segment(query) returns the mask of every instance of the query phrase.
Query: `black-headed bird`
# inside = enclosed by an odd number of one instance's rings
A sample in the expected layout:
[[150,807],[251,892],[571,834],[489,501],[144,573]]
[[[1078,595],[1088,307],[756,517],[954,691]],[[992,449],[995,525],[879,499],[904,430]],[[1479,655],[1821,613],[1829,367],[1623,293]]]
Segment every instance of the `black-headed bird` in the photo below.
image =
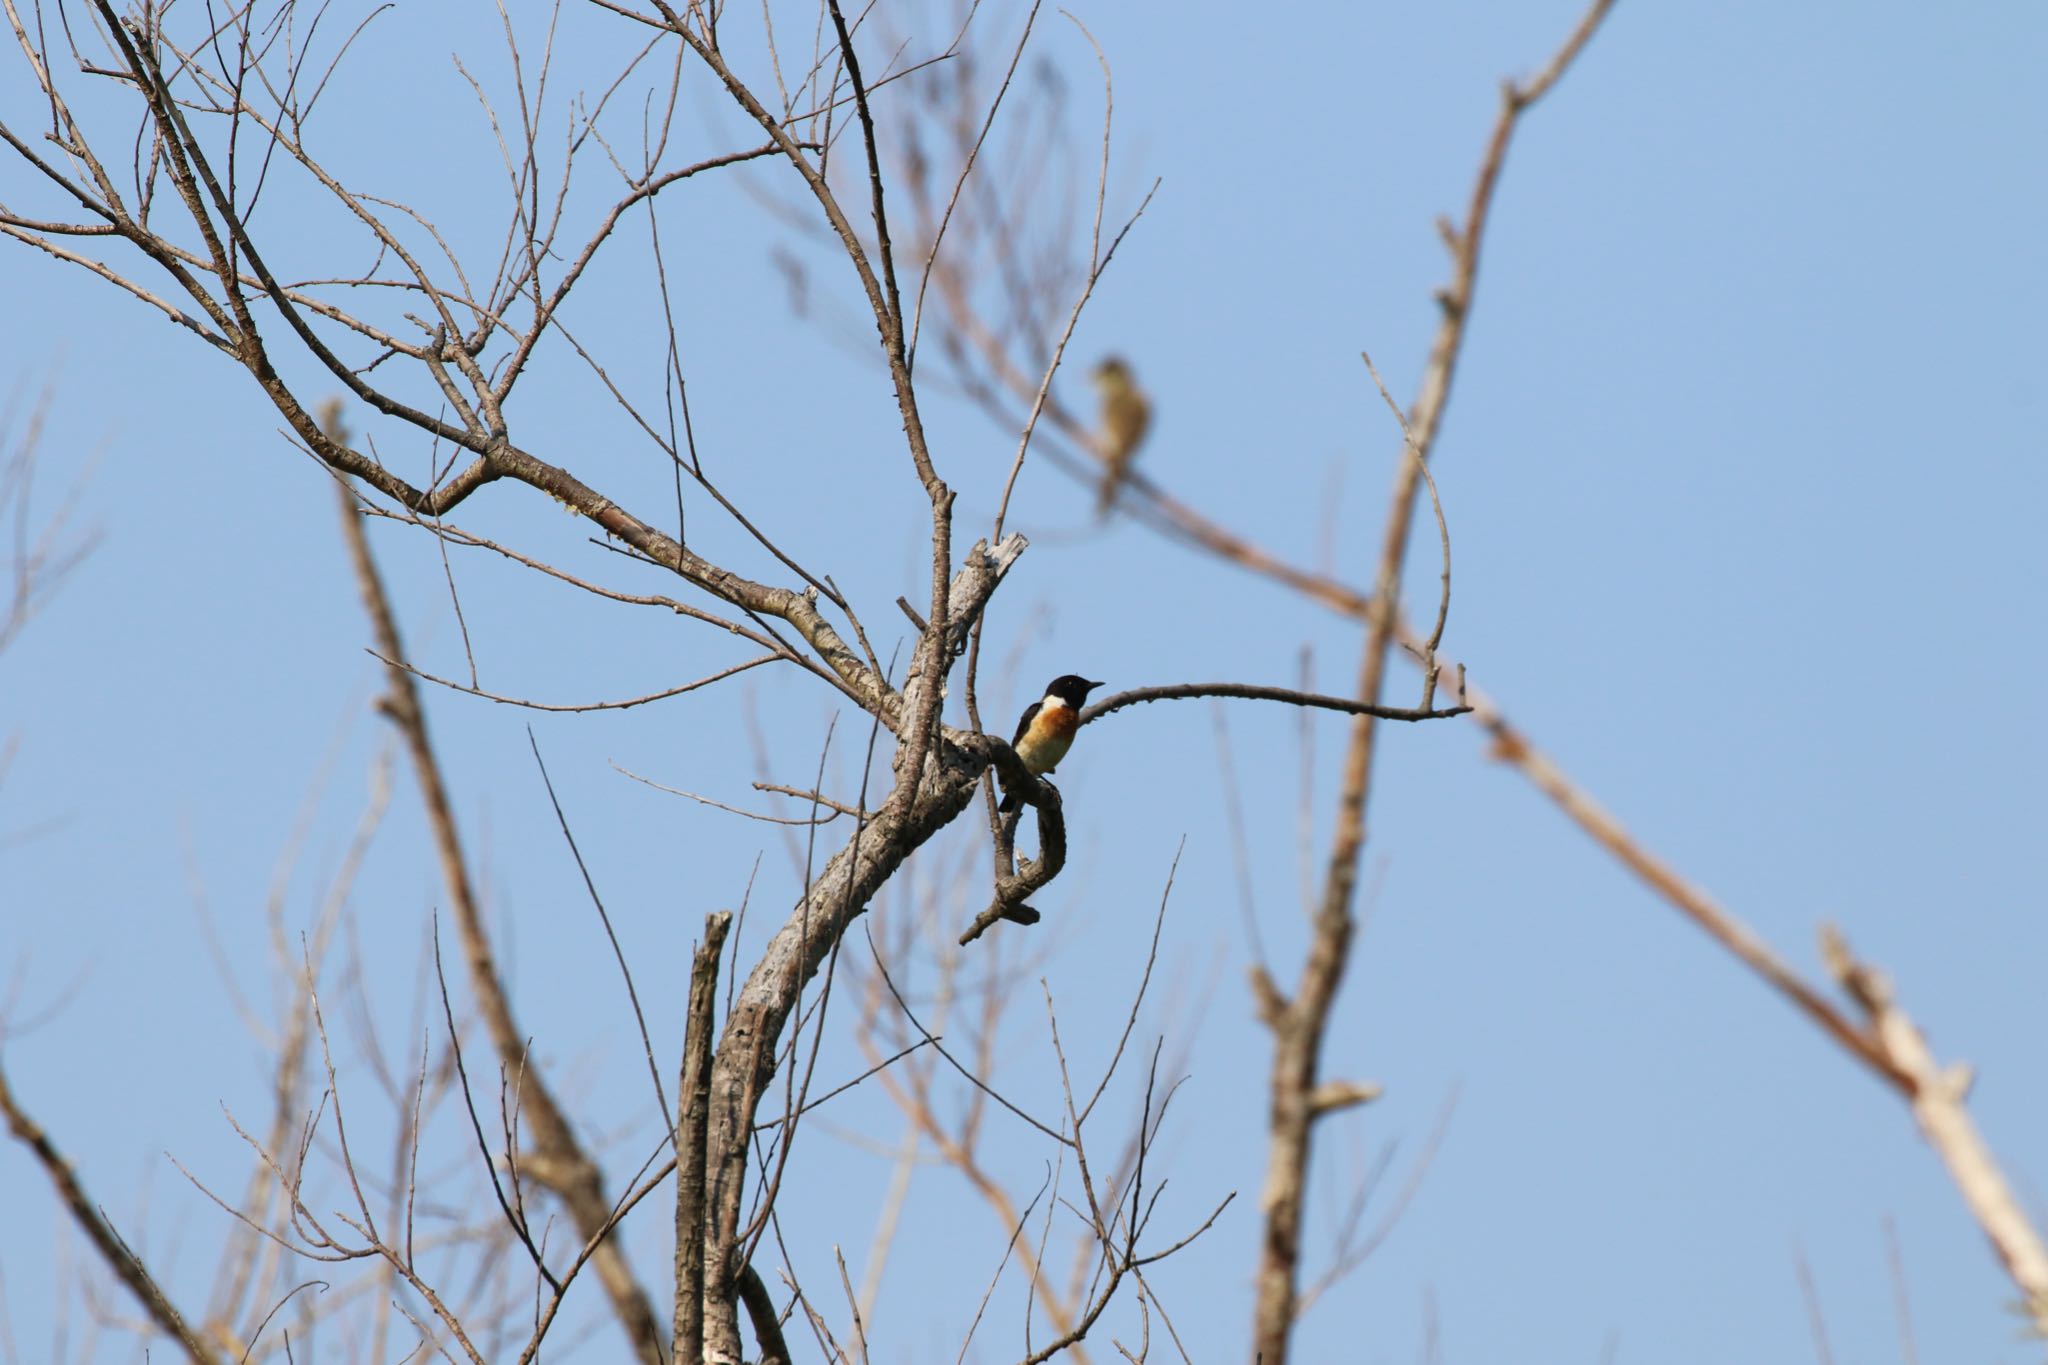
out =
[[[1089,693],[1103,684],[1070,674],[1058,677],[1048,685],[1044,696],[1024,711],[1011,745],[1026,768],[1037,777],[1051,773],[1070,750],[1079,722],[1079,715]],[[1007,792],[999,809],[1005,814],[1018,808],[1023,798],[1015,792]]]
[[1104,471],[1097,502],[1098,518],[1106,518],[1114,506],[1134,458],[1147,433],[1151,418],[1151,404],[1142,390],[1138,388],[1128,364],[1120,357],[1110,356],[1097,365],[1092,375],[1100,400],[1100,422],[1096,440]]

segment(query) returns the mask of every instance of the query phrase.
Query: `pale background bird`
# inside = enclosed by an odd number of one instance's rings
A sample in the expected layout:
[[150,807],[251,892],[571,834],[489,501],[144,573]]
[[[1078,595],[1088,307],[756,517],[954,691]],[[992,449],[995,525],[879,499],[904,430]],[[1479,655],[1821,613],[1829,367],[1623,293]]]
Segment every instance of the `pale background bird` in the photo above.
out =
[[1151,402],[1136,383],[1128,365],[1121,357],[1109,356],[1098,364],[1091,375],[1102,404],[1096,445],[1105,468],[1097,503],[1097,516],[1105,519],[1113,508],[1132,461],[1148,431],[1151,419]]

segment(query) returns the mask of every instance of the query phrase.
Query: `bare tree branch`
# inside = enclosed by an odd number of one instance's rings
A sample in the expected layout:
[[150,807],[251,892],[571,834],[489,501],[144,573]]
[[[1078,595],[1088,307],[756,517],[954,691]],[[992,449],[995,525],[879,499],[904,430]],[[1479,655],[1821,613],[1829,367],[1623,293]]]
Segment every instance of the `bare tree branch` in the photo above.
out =
[[689,986],[684,1054],[678,1091],[677,1148],[678,1171],[675,1218],[675,1299],[673,1341],[678,1363],[703,1360],[706,1218],[705,1178],[710,1105],[716,981],[721,953],[733,916],[723,911],[706,916],[703,942],[695,951]]
[[0,1115],[5,1117],[11,1134],[31,1151],[42,1166],[61,1204],[116,1275],[139,1301],[154,1324],[175,1341],[193,1365],[222,1365],[223,1358],[203,1344],[146,1266],[84,1190],[71,1165],[44,1130],[17,1101],[4,1070],[0,1068]]
[[1441,709],[1396,707],[1370,701],[1305,692],[1288,688],[1251,684],[1212,682],[1153,686],[1116,693],[1085,708],[1079,720],[1083,726],[1128,706],[1155,701],[1211,697],[1275,701],[1297,706],[1330,710],[1388,720],[1409,722],[1456,717],[1473,709],[1465,705]]
[[[472,991],[502,1065],[520,1078],[519,1107],[527,1116],[543,1161],[537,1167],[541,1179],[561,1197],[580,1235],[590,1241],[611,1225],[611,1203],[604,1193],[601,1172],[582,1145],[565,1113],[544,1081],[526,1065],[526,1037],[516,1023],[472,884],[449,795],[428,732],[424,709],[410,670],[387,664],[388,691],[380,706],[402,735],[422,794],[461,943]],[[601,1284],[643,1365],[665,1365],[662,1337],[651,1305],[615,1241],[605,1240],[592,1256]],[[406,653],[351,492],[341,487],[338,496],[345,540],[380,655],[401,661]],[[339,414],[329,413],[327,425],[336,425]]]
[[[1273,1037],[1267,1169],[1260,1202],[1264,1220],[1254,1311],[1253,1352],[1268,1365],[1285,1365],[1299,1293],[1302,1211],[1308,1177],[1311,1134],[1320,1111],[1314,1103],[1328,1019],[1346,966],[1354,928],[1352,899],[1366,832],[1365,815],[1377,745],[1375,719],[1369,712],[1353,718],[1334,832],[1306,959],[1291,997],[1283,997],[1261,968],[1255,969],[1255,990]],[[1466,332],[1484,227],[1509,141],[1524,111],[1550,87],[1588,40],[1613,0],[1594,0],[1577,28],[1536,81],[1526,88],[1508,83],[1462,230],[1446,233],[1453,246],[1453,280],[1440,299],[1443,314],[1405,435],[1409,457],[1399,464],[1376,575],[1356,697],[1365,705],[1379,703],[1398,622],[1398,593],[1418,487],[1441,423]]]
[[1943,1161],[1970,1211],[1992,1245],[2022,1297],[2022,1308],[2037,1335],[2048,1336],[2048,1244],[2026,1214],[1964,1105],[1974,1074],[1966,1063],[1939,1067],[1920,1029],[1896,1003],[1891,982],[1884,973],[1857,960],[1839,930],[1824,925],[1820,944],[1830,972],[1866,1015],[1873,1044],[1907,1086],[1907,1097],[1923,1135]]

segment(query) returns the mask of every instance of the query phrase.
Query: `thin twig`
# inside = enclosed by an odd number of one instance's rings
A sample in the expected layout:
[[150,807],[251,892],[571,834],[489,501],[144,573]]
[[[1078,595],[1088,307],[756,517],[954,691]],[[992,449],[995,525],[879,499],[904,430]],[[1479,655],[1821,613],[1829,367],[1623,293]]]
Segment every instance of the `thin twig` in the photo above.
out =
[[1911,1312],[1902,1250],[1895,1221],[1888,1215],[1883,1220],[1887,1257],[1887,1262],[1899,1332],[1901,1354],[1904,1365],[1920,1365]]
[[643,1050],[661,1114],[667,1115],[670,1111],[653,1053],[649,1031],[630,968],[614,927],[599,895],[588,867],[581,855],[544,762],[538,750],[537,739],[529,725],[527,732],[530,746],[557,821],[612,948],[626,988],[629,1000],[643,1043]]
[[1801,1245],[1795,1240],[1793,1255],[1796,1274],[1813,1341],[1817,1365],[1834,1365],[1834,1356],[1829,1342],[1825,1319],[1809,1262]]
[[387,657],[374,649],[366,647],[365,651],[389,667],[401,669],[423,680],[454,691],[500,704],[553,713],[579,713],[628,709],[688,693],[765,664],[787,660],[787,654],[780,650],[759,656],[688,683],[633,698],[576,704],[551,704],[499,694],[434,675],[402,661]]

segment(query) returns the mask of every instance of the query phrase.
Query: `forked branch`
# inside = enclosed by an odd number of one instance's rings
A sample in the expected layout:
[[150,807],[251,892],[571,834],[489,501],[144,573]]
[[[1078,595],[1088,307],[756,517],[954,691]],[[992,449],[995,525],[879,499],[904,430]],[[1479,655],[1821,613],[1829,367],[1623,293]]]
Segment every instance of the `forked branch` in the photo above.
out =
[[[1332,1109],[1318,1105],[1322,1048],[1356,926],[1352,906],[1366,831],[1366,812],[1377,748],[1376,716],[1362,711],[1351,724],[1334,829],[1307,953],[1294,991],[1285,997],[1260,967],[1254,969],[1254,989],[1273,1035],[1267,1169],[1261,1200],[1264,1222],[1254,1315],[1253,1353],[1270,1365],[1284,1365],[1299,1311],[1301,1238],[1313,1129]],[[1525,88],[1510,83],[1475,185],[1464,228],[1445,232],[1454,256],[1452,282],[1439,297],[1442,313],[1415,403],[1404,424],[1404,457],[1398,466],[1375,573],[1356,697],[1366,707],[1380,702],[1393,643],[1399,630],[1399,589],[1417,498],[1441,423],[1465,337],[1483,233],[1506,150],[1522,114],[1552,86],[1590,39],[1613,0],[1593,0],[1580,23],[1535,81]],[[1425,653],[1426,695],[1435,682],[1433,641]]]
[[1938,1065],[1920,1029],[1897,1004],[1891,982],[1884,973],[1855,959],[1844,936],[1832,926],[1823,926],[1820,945],[1830,973],[1865,1014],[1876,1050],[1909,1085],[1908,1099],[1922,1133],[1941,1158],[1963,1198],[2022,1295],[2022,1308],[2037,1336],[2048,1337],[2048,1246],[2026,1213],[1969,1114],[1965,1103],[1974,1076],[1968,1064]]

